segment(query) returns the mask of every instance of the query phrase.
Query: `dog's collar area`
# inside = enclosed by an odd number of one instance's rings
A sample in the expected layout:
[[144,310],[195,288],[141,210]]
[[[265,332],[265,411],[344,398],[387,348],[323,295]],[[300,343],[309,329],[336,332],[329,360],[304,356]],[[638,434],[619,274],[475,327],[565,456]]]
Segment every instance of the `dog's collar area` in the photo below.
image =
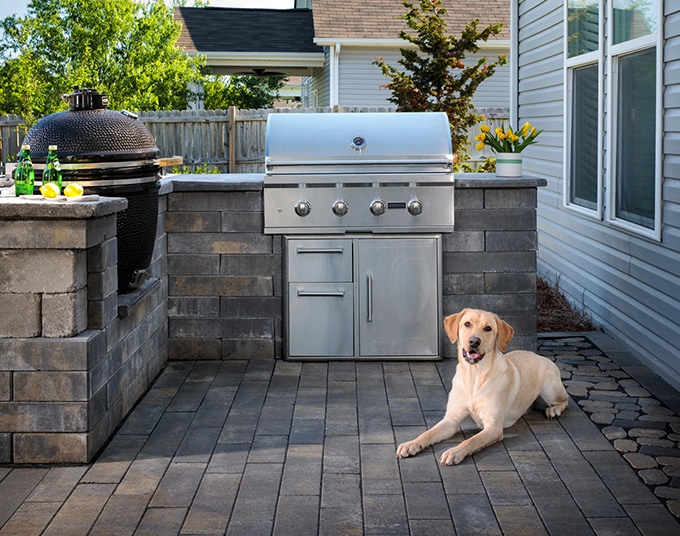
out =
[[462,353],[463,358],[470,364],[475,364],[482,360],[485,354],[480,354],[475,351],[467,351],[463,348]]

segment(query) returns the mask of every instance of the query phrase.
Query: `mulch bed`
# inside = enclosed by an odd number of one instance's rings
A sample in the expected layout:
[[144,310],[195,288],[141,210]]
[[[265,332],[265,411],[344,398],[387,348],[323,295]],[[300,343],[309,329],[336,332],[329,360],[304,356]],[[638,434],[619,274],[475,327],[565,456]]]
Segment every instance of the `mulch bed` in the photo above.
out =
[[601,329],[594,322],[581,312],[577,311],[569,302],[560,290],[558,285],[553,285],[541,278],[537,278],[537,306],[538,310],[537,321],[537,333],[596,331]]

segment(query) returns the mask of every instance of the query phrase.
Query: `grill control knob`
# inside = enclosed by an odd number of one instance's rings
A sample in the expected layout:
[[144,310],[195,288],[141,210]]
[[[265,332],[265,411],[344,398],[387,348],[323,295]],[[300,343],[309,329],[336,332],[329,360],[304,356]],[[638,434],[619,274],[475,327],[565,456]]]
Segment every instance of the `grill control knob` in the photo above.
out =
[[299,201],[295,206],[294,210],[297,215],[303,217],[308,216],[311,211],[311,207],[310,202],[302,200],[304,201]]
[[416,199],[415,199],[411,201],[410,201],[407,207],[408,212],[412,215],[416,216],[422,213],[423,209],[423,204],[420,200]]
[[385,213],[386,207],[385,203],[381,200],[377,199],[379,200],[374,200],[370,205],[370,210],[373,215],[379,216]]
[[349,210],[349,206],[348,203],[342,200],[337,200],[334,204],[332,208],[333,213],[338,216],[343,216],[347,214]]

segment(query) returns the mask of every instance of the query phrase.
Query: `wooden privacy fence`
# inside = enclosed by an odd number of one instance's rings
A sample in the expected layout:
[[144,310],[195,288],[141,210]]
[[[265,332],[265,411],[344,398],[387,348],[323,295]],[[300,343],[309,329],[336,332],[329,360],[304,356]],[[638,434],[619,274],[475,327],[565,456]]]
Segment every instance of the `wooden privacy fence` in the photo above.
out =
[[[328,113],[395,112],[394,107],[354,107],[284,108],[249,110],[239,110],[233,107],[226,110],[196,110],[139,112],[139,118],[153,135],[162,158],[181,156],[186,170],[206,172],[210,170],[216,170],[222,173],[260,173],[264,171],[265,131],[267,118],[270,113],[308,113],[313,112]],[[20,116],[0,116],[0,147],[3,164],[14,159],[26,132]],[[487,123],[493,128],[508,120],[508,108],[486,108],[477,111],[487,118]],[[471,165],[483,162],[486,157],[494,155],[486,148],[481,151],[476,151],[474,137],[479,130],[475,128],[468,136],[471,143],[469,149]]]

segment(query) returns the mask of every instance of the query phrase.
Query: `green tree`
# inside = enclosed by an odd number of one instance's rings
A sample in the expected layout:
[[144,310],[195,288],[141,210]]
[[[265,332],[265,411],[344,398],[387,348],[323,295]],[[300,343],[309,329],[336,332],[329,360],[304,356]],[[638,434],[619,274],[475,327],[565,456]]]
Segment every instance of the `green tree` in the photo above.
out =
[[173,9],[162,0],[118,0],[111,2],[96,0],[30,0],[26,17],[11,16],[1,21],[0,52],[0,113],[21,114],[29,124],[41,116],[65,109],[67,105],[61,98],[62,94],[71,92],[74,86],[94,88],[109,95],[111,109],[152,110],[186,108],[192,97],[191,84],[200,82],[201,59],[192,60],[174,45],[182,29],[173,18]]
[[225,76],[219,77],[207,76],[204,81],[204,107],[210,110],[225,109],[232,106],[243,109],[271,108],[286,80],[284,76],[268,76],[258,77],[247,75],[240,76]]
[[501,33],[503,24],[492,24],[478,32],[479,19],[468,23],[459,38],[447,34],[447,25],[442,17],[447,11],[440,0],[419,0],[419,7],[404,0],[407,11],[402,17],[415,35],[402,31],[399,37],[418,48],[400,48],[401,58],[398,62],[402,69],[386,64],[382,58],[376,58],[373,63],[381,68],[383,73],[391,79],[385,86],[393,92],[389,100],[401,111],[442,111],[448,114],[453,148],[457,164],[468,158],[467,148],[468,144],[467,131],[483,118],[477,114],[471,100],[477,88],[482,82],[494,74],[496,68],[507,63],[506,57],[502,55],[490,63],[485,56],[470,64],[464,63],[467,53],[476,53],[479,49],[479,42]]

